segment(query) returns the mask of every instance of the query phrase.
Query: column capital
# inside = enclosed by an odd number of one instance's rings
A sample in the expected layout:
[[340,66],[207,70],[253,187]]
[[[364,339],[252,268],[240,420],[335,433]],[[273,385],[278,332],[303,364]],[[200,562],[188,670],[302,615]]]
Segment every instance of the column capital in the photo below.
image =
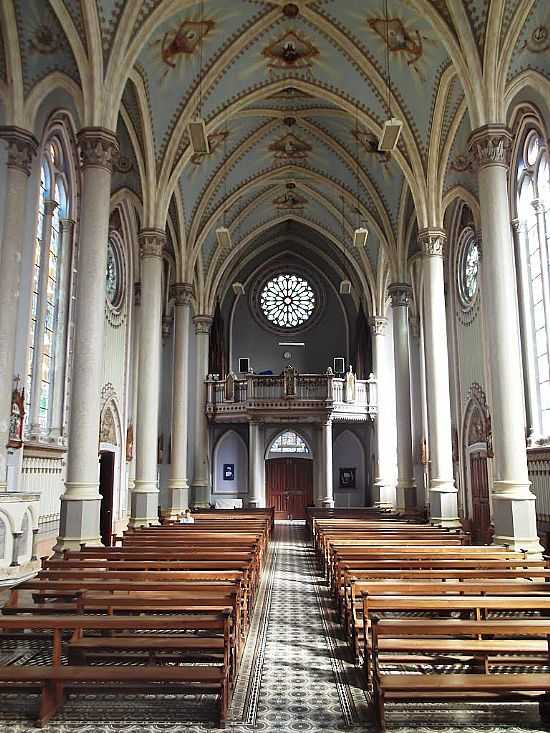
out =
[[371,328],[373,335],[378,336],[384,336],[388,321],[389,320],[385,317],[376,316],[369,318],[369,324]]
[[187,306],[192,302],[193,292],[193,287],[191,283],[174,283],[170,290],[170,295],[174,300],[176,306]]
[[140,247],[141,258],[147,258],[162,257],[163,252],[166,240],[166,235],[164,231],[159,229],[150,228],[141,230],[138,236]]
[[47,215],[53,215],[53,214],[58,206],[58,203],[54,200],[46,200],[44,203],[44,213]]
[[164,315],[162,319],[162,336],[165,340],[169,337],[172,329],[172,324],[173,320],[171,316]]
[[511,220],[511,226],[514,233],[519,233],[519,232],[521,228],[521,222],[519,218],[515,218]]
[[140,306],[141,304],[141,282],[137,282],[135,283],[134,284],[134,305],[136,306]]
[[32,133],[22,128],[14,126],[5,126],[0,128],[0,137],[7,142],[8,150],[8,159],[7,164],[8,168],[18,169],[28,175],[31,173],[32,160],[38,149],[38,142]]
[[510,131],[504,125],[496,124],[487,124],[473,131],[470,136],[468,142],[468,147],[471,159],[475,166],[480,169],[492,166],[500,166],[508,169],[510,161],[510,156],[513,137]]
[[81,129],[78,133],[77,137],[79,146],[82,165],[84,168],[89,167],[95,167],[102,168],[112,173],[113,165],[119,153],[119,146],[115,134],[106,128],[98,127],[87,127]]
[[193,322],[195,326],[195,334],[208,334],[211,325],[213,320],[212,316],[205,314],[198,314],[193,317]]
[[388,286],[388,293],[391,299],[392,308],[403,307],[408,307],[410,304],[412,296],[412,287],[407,283],[393,283]]
[[443,257],[447,239],[446,234],[443,230],[436,228],[426,228],[419,231],[417,238],[423,255],[430,257]]
[[74,228],[76,224],[75,220],[69,218],[65,218],[60,220],[60,226],[63,233],[65,232],[69,232],[70,233]]
[[531,204],[536,214],[544,214],[545,212],[545,207],[543,202],[540,199],[536,199],[531,202]]

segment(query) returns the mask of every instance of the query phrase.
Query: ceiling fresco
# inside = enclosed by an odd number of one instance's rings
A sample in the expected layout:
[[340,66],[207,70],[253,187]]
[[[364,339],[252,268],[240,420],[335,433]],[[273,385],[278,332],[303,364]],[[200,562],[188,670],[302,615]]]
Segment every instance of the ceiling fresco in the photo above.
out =
[[[0,17],[4,22],[12,8],[13,26],[0,32],[0,81],[7,80],[6,60],[17,45],[21,60],[21,97],[27,99],[39,81],[54,71],[77,83],[95,106],[95,93],[105,94],[107,112],[123,107],[117,126],[123,154],[113,178],[113,189],[127,186],[143,200],[150,226],[163,226],[168,212],[174,233],[181,238],[179,271],[192,279],[196,262],[207,282],[226,266],[230,253],[220,252],[213,229],[224,221],[231,228],[234,247],[246,237],[283,222],[309,222],[312,239],[344,241],[337,257],[377,281],[382,239],[393,265],[408,248],[400,239],[414,213],[414,201],[435,212],[440,202],[431,201],[430,176],[444,167],[443,195],[458,186],[477,197],[477,179],[466,156],[469,133],[486,111],[478,98],[492,80],[483,78],[487,23],[496,18],[501,43],[496,64],[506,58],[504,45],[514,49],[508,66],[502,61],[502,90],[527,70],[537,71],[550,81],[550,3],[543,0],[388,0],[386,18],[383,0],[362,3],[352,0],[111,0],[1,0]],[[396,152],[386,155],[377,151],[377,133],[390,113],[404,120],[404,129]],[[187,135],[187,123],[198,114],[206,121],[211,153],[194,156]],[[365,251],[357,252],[352,246],[352,228],[365,219],[370,231]],[[102,64],[93,63],[93,49],[101,48]],[[92,74],[103,74],[90,92]],[[397,263],[405,274],[406,262]]]

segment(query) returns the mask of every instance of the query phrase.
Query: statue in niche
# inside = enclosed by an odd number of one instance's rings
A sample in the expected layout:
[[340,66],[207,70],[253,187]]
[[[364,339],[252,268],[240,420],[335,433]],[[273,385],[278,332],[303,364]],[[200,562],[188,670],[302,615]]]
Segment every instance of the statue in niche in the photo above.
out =
[[104,411],[101,421],[100,430],[100,442],[116,445],[117,443],[115,423],[111,407],[109,405]]
[[229,402],[235,402],[236,375],[231,370],[226,378],[225,391],[225,400]]
[[25,411],[24,398],[24,388],[19,387],[21,379],[18,375],[14,381],[14,386],[12,394],[11,410],[9,424],[9,432],[8,447],[19,449],[22,445],[23,441],[22,437],[23,433],[23,427]]
[[345,377],[345,388],[346,392],[345,397],[345,401],[349,403],[355,402],[356,398],[356,378],[352,370],[352,365],[350,365]]
[[134,431],[133,424],[129,423],[127,428],[126,445],[126,461],[130,463],[133,459],[134,453]]

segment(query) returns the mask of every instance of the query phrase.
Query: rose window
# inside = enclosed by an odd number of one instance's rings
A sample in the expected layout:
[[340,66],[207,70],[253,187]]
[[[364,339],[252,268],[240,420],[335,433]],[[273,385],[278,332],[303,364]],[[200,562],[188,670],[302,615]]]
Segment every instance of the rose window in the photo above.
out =
[[267,281],[260,294],[260,307],[266,319],[273,325],[280,328],[295,328],[307,322],[310,318],[316,306],[316,298],[312,288],[306,279],[297,275],[284,273],[276,275]]

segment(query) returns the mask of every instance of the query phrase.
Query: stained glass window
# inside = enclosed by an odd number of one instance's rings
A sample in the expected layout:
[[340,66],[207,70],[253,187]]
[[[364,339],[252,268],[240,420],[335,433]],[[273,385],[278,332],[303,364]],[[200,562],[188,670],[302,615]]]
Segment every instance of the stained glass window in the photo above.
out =
[[473,235],[466,243],[462,259],[461,275],[462,291],[462,296],[465,304],[469,304],[473,302],[477,293],[478,288],[479,266],[479,247]]
[[272,325],[282,328],[295,328],[304,324],[309,320],[316,306],[316,298],[312,288],[306,279],[298,275],[285,273],[274,276],[265,284],[260,295],[260,307],[265,317]]
[[270,453],[277,453],[309,454],[309,449],[306,443],[299,435],[292,431],[286,431],[278,436],[271,446]]
[[115,307],[119,304],[120,299],[121,279],[119,258],[112,240],[109,239],[107,256],[106,279],[106,296],[109,303]]
[[517,211],[519,242],[520,267],[525,297],[524,310],[527,329],[527,349],[526,358],[530,365],[528,370],[532,384],[530,390],[531,400],[538,404],[531,405],[533,417],[533,431],[536,438],[550,438],[550,325],[547,315],[550,304],[550,279],[548,238],[550,234],[550,179],[548,153],[544,138],[536,131],[531,131],[525,138],[522,154],[518,157],[517,178]]

